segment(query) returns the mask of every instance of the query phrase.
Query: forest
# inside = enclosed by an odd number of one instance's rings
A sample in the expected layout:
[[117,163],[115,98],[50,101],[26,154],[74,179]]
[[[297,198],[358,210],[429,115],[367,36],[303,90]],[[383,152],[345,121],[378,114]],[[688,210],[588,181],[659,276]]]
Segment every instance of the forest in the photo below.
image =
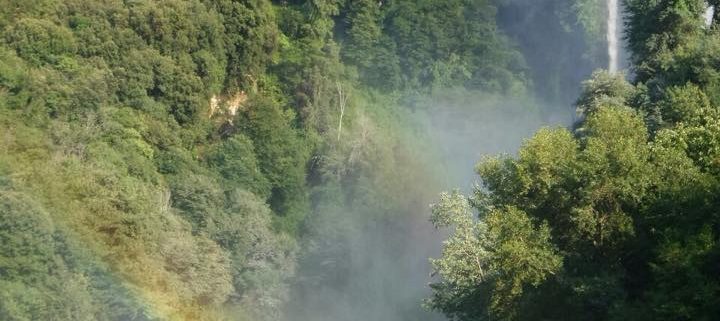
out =
[[623,0],[621,4],[624,71],[607,71],[608,4],[598,0],[1,0],[0,5],[0,320],[104,321],[219,320],[257,321],[561,320],[720,320],[720,178],[720,11],[716,0]]

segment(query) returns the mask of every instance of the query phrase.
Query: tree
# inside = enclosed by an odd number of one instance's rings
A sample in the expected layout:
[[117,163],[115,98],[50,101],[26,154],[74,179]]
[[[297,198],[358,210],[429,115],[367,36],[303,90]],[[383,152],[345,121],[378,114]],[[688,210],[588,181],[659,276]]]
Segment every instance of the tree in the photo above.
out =
[[[436,227],[455,227],[452,236],[445,242],[442,258],[432,261],[435,271],[443,278],[441,282],[430,285],[434,291],[433,297],[428,302],[428,306],[460,319],[487,319],[510,320],[516,319],[519,301],[524,289],[530,286],[535,287],[560,270],[562,258],[550,241],[550,230],[546,224],[537,225],[523,212],[513,207],[488,210],[477,222],[473,219],[468,201],[456,191],[452,194],[442,194],[440,202],[434,205],[432,220]],[[479,208],[482,212],[488,209]]]
[[276,102],[264,97],[256,97],[249,105],[246,110],[238,114],[236,122],[240,125],[240,131],[252,140],[254,145],[260,170],[267,179],[271,187],[270,204],[275,211],[285,218],[284,228],[291,232],[296,231],[306,206],[307,197],[304,193],[303,187],[305,183],[304,169],[309,157],[300,134],[292,125],[295,120],[294,113],[290,110],[283,110]]
[[638,81],[645,82],[654,77],[661,76],[670,69],[680,69],[688,67],[676,63],[676,55],[689,48],[703,32],[703,15],[706,5],[704,0],[671,0],[655,1],[631,0],[626,2],[626,10],[628,14],[628,23],[627,38]]
[[270,186],[268,181],[261,171],[256,158],[256,154],[251,140],[241,134],[237,134],[224,140],[209,150],[206,159],[212,169],[218,172],[225,183],[230,189],[237,188],[243,188],[253,192],[261,197],[266,198],[270,197]]

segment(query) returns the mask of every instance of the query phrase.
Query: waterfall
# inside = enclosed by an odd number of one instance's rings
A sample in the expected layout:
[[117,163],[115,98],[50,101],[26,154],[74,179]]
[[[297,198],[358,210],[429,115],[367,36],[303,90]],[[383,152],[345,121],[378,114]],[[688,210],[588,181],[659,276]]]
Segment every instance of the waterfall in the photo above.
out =
[[607,25],[607,31],[608,53],[609,60],[608,69],[611,72],[618,72],[619,46],[618,23],[619,9],[618,0],[606,0],[608,8]]
[[704,16],[705,26],[706,28],[710,28],[713,22],[713,19],[715,8],[714,6],[708,5],[705,12]]

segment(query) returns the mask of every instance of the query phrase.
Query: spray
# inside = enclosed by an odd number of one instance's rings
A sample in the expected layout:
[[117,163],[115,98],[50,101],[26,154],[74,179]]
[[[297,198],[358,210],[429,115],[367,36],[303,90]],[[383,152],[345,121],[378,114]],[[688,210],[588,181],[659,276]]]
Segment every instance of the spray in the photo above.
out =
[[606,0],[608,9],[607,26],[608,55],[609,59],[608,70],[613,73],[618,71],[619,43],[618,28],[617,29],[618,23],[619,9],[618,0]]

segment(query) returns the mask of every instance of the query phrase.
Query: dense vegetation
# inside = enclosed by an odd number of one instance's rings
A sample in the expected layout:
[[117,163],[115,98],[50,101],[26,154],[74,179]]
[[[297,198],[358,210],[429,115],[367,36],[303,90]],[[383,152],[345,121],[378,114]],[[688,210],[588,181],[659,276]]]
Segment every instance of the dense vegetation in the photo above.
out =
[[718,209],[720,205],[720,97],[719,76],[720,38],[717,19],[706,27],[703,16],[707,3],[697,0],[675,0],[661,1],[627,0],[626,4],[628,42],[632,60],[633,83],[626,82],[623,75],[598,72],[585,83],[577,104],[582,116],[574,128],[544,128],[524,143],[517,156],[498,156],[481,161],[476,169],[483,183],[469,198],[457,192],[446,193],[434,207],[433,223],[437,226],[454,226],[454,232],[445,245],[442,258],[432,261],[442,279],[433,285],[434,294],[427,304],[457,320],[717,320],[720,316],[720,238]]
[[[342,281],[350,272],[346,256],[348,235],[360,234],[366,221],[381,226],[397,217],[422,210],[430,186],[436,184],[432,150],[418,119],[451,94],[531,96],[549,86],[555,89],[546,100],[558,100],[570,70],[561,63],[548,64],[552,51],[526,59],[533,45],[516,30],[498,31],[498,15],[523,15],[519,6],[555,19],[550,25],[557,39],[575,39],[583,49],[585,70],[597,50],[598,16],[592,1],[552,0],[552,11],[534,1],[448,0],[312,0],[308,1],[230,0],[44,0],[30,1],[10,0],[0,6],[0,320],[276,320],[288,300],[301,302],[308,289],[345,286]],[[710,75],[698,74],[697,86],[674,89],[678,100],[685,100],[713,85]],[[550,229],[535,236],[553,263],[548,272],[559,270],[560,258],[548,241]],[[688,145],[688,152],[711,167],[701,145]],[[701,123],[684,125],[682,132],[703,137],[696,129]],[[306,281],[291,292],[290,285],[296,272]],[[684,58],[709,63],[698,46],[698,52]],[[705,100],[692,101],[700,110],[713,102],[712,94]],[[656,99],[643,106],[673,106]],[[539,68],[556,76],[549,82],[542,77]],[[709,172],[697,171],[712,186]],[[655,124],[669,128],[680,120]],[[532,223],[515,210],[519,222]],[[532,279],[544,281],[545,272]],[[667,72],[676,79],[684,74]]]

